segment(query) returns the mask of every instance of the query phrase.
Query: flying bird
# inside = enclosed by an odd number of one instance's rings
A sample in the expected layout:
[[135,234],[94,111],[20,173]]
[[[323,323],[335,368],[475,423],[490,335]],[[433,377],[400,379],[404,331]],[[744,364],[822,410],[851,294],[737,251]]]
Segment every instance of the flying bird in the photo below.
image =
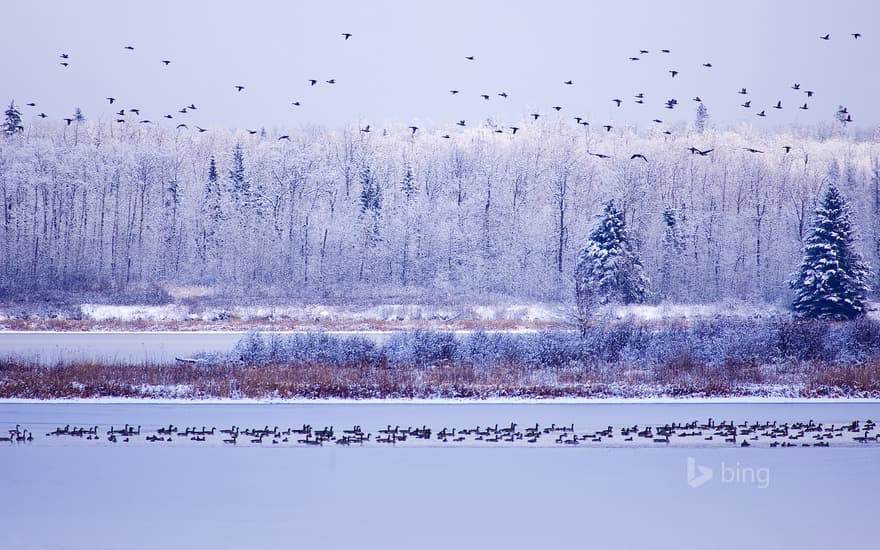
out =
[[563,82],[565,83],[563,84],[568,85],[573,85],[573,81],[572,80],[568,80]]
[[489,100],[490,98],[490,96],[486,94],[481,94],[480,98],[481,97],[485,100]]
[[198,132],[202,133],[207,131],[207,129],[196,126],[196,128],[198,131]]
[[807,97],[811,97],[813,96],[815,92],[812,90],[806,90],[803,92],[807,94]]
[[706,156],[713,151],[715,149],[701,150],[695,147],[691,146],[689,149],[692,154],[697,154],[701,156]]
[[679,71],[675,70],[669,70],[668,72],[671,74],[672,78],[676,78],[674,77],[678,75],[676,74],[679,74]]
[[745,108],[750,108],[751,106],[751,100],[749,100],[740,105]]
[[782,147],[785,151],[786,154],[791,152],[792,146],[788,145],[784,145],[786,146],[782,146]]
[[713,65],[711,63],[703,63],[702,67],[711,68]]
[[519,129],[519,127],[510,127],[511,131],[512,129],[512,134],[514,134],[514,136]]
[[638,153],[637,154],[633,154],[630,158],[630,160],[633,160],[637,158],[640,158],[646,162],[647,162],[647,158],[642,154]]
[[64,67],[68,67],[69,65],[69,63],[65,62],[60,62],[60,66],[61,65]]
[[665,53],[668,54],[670,53],[670,50],[668,49],[661,49],[661,53]]
[[451,137],[449,134],[445,134],[441,136],[441,138],[448,139],[452,138]]
[[505,99],[508,98],[508,94],[505,92],[501,92],[497,95]]
[[560,106],[553,106],[552,108],[558,112],[561,111],[562,107]]
[[824,36],[820,36],[820,39],[828,41],[829,39],[830,41],[830,34],[825,34]]
[[281,140],[286,140],[290,141],[290,139],[289,135],[283,135],[278,138],[279,142]]
[[746,88],[741,88],[741,89],[738,93],[742,95],[746,95],[748,93]]
[[456,95],[456,94],[460,93],[459,90],[450,90],[450,92],[452,95]]
[[69,54],[65,53],[61,53],[60,56],[60,58],[65,59],[69,59]]
[[44,119],[47,118],[48,114],[47,116],[44,112],[42,112],[37,115],[37,116]]
[[315,86],[317,84],[317,80],[315,79],[309,79],[309,81],[311,86]]
[[125,116],[125,111],[126,110],[122,109],[116,113],[119,116]]
[[748,147],[747,147],[743,149],[751,153],[764,153],[763,151]]
[[360,132],[368,133],[372,130],[370,130],[370,126],[369,124],[362,128],[361,128]]
[[605,125],[602,127],[606,129],[606,132],[610,132],[612,130],[613,126],[611,125]]
[[166,66],[167,66],[172,62],[169,60],[165,59],[160,61]]
[[650,52],[647,50],[640,50],[639,53],[642,55],[647,54]]
[[36,105],[36,103],[34,102],[30,102],[26,104],[27,106],[31,107],[35,107]]
[[106,99],[108,100],[110,104],[113,104],[116,99],[117,98],[111,97],[107,97]]
[[413,138],[416,132],[419,128],[416,126],[411,126],[407,127],[411,130],[411,135]]
[[459,120],[456,124],[462,127],[464,127],[466,125],[466,121],[464,120]]
[[238,92],[244,91],[242,90],[245,89],[245,86],[239,85],[234,86]]
[[294,106],[301,106],[301,102],[299,101],[293,101],[291,104]]
[[655,119],[657,118],[653,119],[653,122],[660,124],[663,122],[661,119]]
[[132,51],[134,50],[134,47],[130,45],[128,45],[123,48]]
[[854,39],[858,39],[863,35],[860,33],[854,33],[850,34],[852,35]]
[[128,110],[134,113],[138,116],[140,115],[140,110],[137,108],[131,108]]
[[172,119],[174,117],[170,114],[166,114],[165,116],[164,114],[164,118],[168,119]]
[[179,123],[176,128],[179,129],[184,128],[188,129],[188,126],[184,123]]
[[341,34],[344,38],[344,40],[348,40],[352,35],[351,33],[341,33]]
[[773,106],[773,108],[778,109],[782,109],[781,100],[779,100],[776,105]]
[[531,113],[530,116],[532,116],[534,120],[537,120],[541,115],[537,113]]
[[622,102],[622,100],[620,99],[612,99],[612,101],[616,103],[617,107],[620,107]]
[[763,110],[757,114],[757,116],[762,117],[766,117],[765,111]]
[[693,98],[693,101],[702,103],[702,99],[698,96],[697,96]]
[[641,59],[638,57],[629,57],[628,59],[631,61],[638,61]]
[[182,114],[186,114],[188,111],[186,107],[184,107],[178,110],[178,112]]
[[190,110],[195,110],[198,108],[193,104],[195,103],[191,103],[187,108]]
[[465,59],[472,61],[474,60],[474,56],[465,56]]
[[601,159],[608,159],[612,157],[609,155],[604,154],[600,153],[591,153],[593,152],[589,153],[591,155]]
[[792,85],[792,89],[795,90],[800,90],[800,85],[799,83],[795,83]]
[[335,79],[329,79],[325,81],[328,84],[334,84],[336,83]]
[[115,122],[118,123],[124,123],[127,121],[124,119],[115,119]]
[[246,131],[251,135],[255,135],[257,134],[257,130],[253,130],[249,129]]

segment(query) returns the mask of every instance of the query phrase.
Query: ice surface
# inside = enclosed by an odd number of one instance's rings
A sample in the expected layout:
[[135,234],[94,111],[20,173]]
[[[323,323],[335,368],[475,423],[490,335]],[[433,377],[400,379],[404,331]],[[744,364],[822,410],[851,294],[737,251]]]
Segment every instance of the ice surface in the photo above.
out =
[[[867,548],[872,546],[876,495],[880,487],[880,446],[818,449],[714,448],[462,448],[374,447],[354,448],[142,446],[35,445],[0,446],[5,476],[0,501],[0,547],[11,550],[42,548],[89,549],[312,548]],[[196,425],[361,424],[365,427],[384,424],[568,423],[589,426],[659,423],[709,418],[840,421],[880,416],[877,402],[589,404],[580,403],[482,404],[323,403],[287,404],[0,403],[0,427],[22,423],[39,430],[69,423],[106,426],[134,422],[156,426],[171,422]],[[714,479],[695,489],[687,483],[688,459],[715,472]],[[769,483],[764,489],[748,481],[750,472],[766,471]],[[742,481],[724,481],[725,467]]]

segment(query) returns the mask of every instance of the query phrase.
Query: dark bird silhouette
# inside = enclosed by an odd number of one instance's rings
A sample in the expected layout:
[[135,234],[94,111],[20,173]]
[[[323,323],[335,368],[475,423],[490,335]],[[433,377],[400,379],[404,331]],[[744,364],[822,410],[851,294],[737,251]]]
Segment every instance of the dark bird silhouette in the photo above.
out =
[[121,116],[125,116],[125,111],[126,110],[122,109],[116,113],[117,115]]
[[751,153],[764,153],[763,151],[748,147],[743,149]]
[[779,100],[776,105],[773,106],[773,108],[778,109],[782,109],[781,100]]
[[63,54],[60,54],[60,58],[65,59],[69,59],[69,54],[65,53],[61,53]]
[[587,121],[583,121],[579,123],[584,126],[586,128],[587,125],[588,127],[590,123]]
[[37,115],[37,116],[44,119],[47,118],[48,114],[47,116],[46,114],[42,112]]
[[644,99],[644,97],[645,97],[643,92],[639,92],[641,93],[635,95],[634,97],[638,99]]
[[830,34],[827,34],[823,36],[820,36],[820,39],[828,41],[829,39],[830,41]]
[[845,122],[849,123],[853,122],[853,118],[852,120],[851,114],[848,114],[845,120]]
[[782,146],[786,154],[791,152],[792,146],[788,145],[784,145],[786,146]]
[[581,120],[582,122],[582,117],[578,116],[574,116],[576,117],[573,117],[576,122],[576,123],[580,124]]
[[794,90],[800,90],[800,84],[798,83],[794,83],[791,88]]
[[452,137],[448,134],[445,134],[441,136],[441,137],[445,139],[449,139]]
[[238,92],[244,91],[242,90],[245,89],[245,86],[239,85],[234,86]]
[[290,139],[289,135],[283,135],[278,138],[279,142],[281,140],[286,140],[290,141]]
[[255,135],[257,134],[257,130],[253,130],[249,129],[246,131],[251,135]]
[[174,117],[170,114],[166,114],[165,116],[164,114],[164,118],[168,119],[172,119]]
[[131,108],[128,110],[134,113],[138,116],[139,116],[140,112],[141,111],[137,108]]
[[854,33],[850,34],[852,35],[854,39],[858,39],[863,35],[860,33]]
[[612,130],[613,126],[611,125],[604,125],[603,128],[605,128],[607,132],[610,132]]
[[644,104],[644,100],[642,99],[636,99],[634,102],[638,104]]
[[177,129],[185,128],[188,129],[188,127],[185,123],[181,123],[176,126]]
[[710,153],[714,151],[714,149],[702,150],[699,149],[695,147],[692,146],[688,149],[690,150],[692,154],[697,154],[701,156],[706,156]]
[[519,127],[510,127],[511,131],[512,129],[512,134],[514,134],[515,135],[519,129]]
[[146,119],[138,121],[142,124],[150,124],[152,120]]
[[573,81],[572,80],[568,80],[563,82],[565,83],[563,84],[568,85],[573,85]]
[[698,96],[697,96],[693,98],[693,101],[702,103],[702,99]]
[[465,56],[465,59],[472,61],[474,60],[474,56]]
[[633,154],[630,158],[630,160],[633,160],[637,158],[640,158],[646,162],[647,162],[647,158],[642,154],[636,153],[638,154]]
[[612,157],[609,155],[604,154],[600,153],[591,153],[593,152],[589,153],[591,155],[601,159],[608,159]]
[[622,100],[620,99],[612,99],[613,102],[615,102],[617,107],[620,107],[622,102]]
[[186,109],[188,108],[184,107],[180,109],[179,108],[178,113],[185,114],[189,111]]
[[663,122],[661,119],[653,119],[653,123],[654,122],[659,124]]
[[171,61],[166,59],[160,61],[166,66],[170,65]]
[[763,110],[756,115],[760,117],[765,117],[766,115],[764,110]]
[[671,74],[672,78],[676,78],[674,77],[678,75],[676,74],[679,74],[679,71],[675,70],[669,70],[668,72]]
[[207,131],[207,129],[196,126],[196,128],[198,131],[198,132],[202,133]]
[[739,92],[738,93],[742,95],[746,95],[748,93],[746,88],[741,88]]
[[551,107],[558,112],[561,111],[562,107],[560,106],[553,106],[555,107]]
[[710,63],[703,63],[702,66],[707,68],[711,68],[713,65]]
[[804,110],[808,110],[808,105],[809,104],[805,103],[803,105],[799,107],[799,109]]
[[668,54],[670,53],[670,50],[668,49],[661,49],[661,53],[665,53]]
[[485,100],[489,100],[490,98],[490,96],[486,94],[481,94],[480,98],[481,97]]
[[629,57],[628,59],[631,61],[638,61],[641,59],[638,57]]
[[315,79],[309,79],[309,81],[311,86],[315,86],[317,84],[317,80]]
[[650,52],[647,50],[641,50],[639,51],[640,55],[648,54]]
[[60,62],[60,66],[61,65],[64,67],[68,67],[69,65],[69,63],[65,62]]
[[466,121],[464,120],[459,120],[456,124],[462,127],[464,127],[466,125]]
[[127,121],[124,119],[116,119],[115,122],[118,123],[124,123]]
[[501,92],[497,95],[505,99],[508,98],[508,94],[505,92]]
[[293,101],[291,104],[294,106],[301,106],[301,102],[299,101]]
[[107,97],[106,99],[108,100],[110,104],[113,104],[115,102],[116,98],[112,97]]
[[348,40],[352,35],[351,33],[341,33],[341,34],[344,38],[344,40]]
[[751,100],[749,100],[740,105],[745,108],[750,108],[751,106]]
[[419,128],[416,126],[411,126],[407,127],[411,130],[411,135],[413,138],[416,132]]
[[807,94],[807,97],[811,97],[814,95],[814,91],[810,90],[806,90],[803,92]]
[[495,128],[494,133],[498,133],[499,134],[503,133],[503,130],[501,129],[496,129]]
[[31,107],[35,107],[36,105],[36,103],[34,102],[30,102],[26,104],[27,106]]
[[325,81],[325,82],[329,84],[334,84],[336,83],[335,79],[329,79]]
[[195,103],[191,103],[187,108],[190,110],[195,110],[198,108],[193,104]]
[[452,95],[456,95],[456,94],[460,93],[459,90],[450,90],[450,92]]
[[534,120],[537,120],[541,115],[537,113],[531,113],[530,116],[532,116]]
[[368,133],[372,130],[370,130],[370,126],[369,124],[362,128],[361,127],[361,132]]
[[132,51],[134,50],[134,47],[130,45],[128,45],[123,48]]

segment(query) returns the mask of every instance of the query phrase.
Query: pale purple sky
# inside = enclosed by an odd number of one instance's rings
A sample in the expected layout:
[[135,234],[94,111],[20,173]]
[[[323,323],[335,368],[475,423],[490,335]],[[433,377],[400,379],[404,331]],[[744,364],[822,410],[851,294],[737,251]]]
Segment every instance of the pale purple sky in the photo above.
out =
[[[880,3],[862,0],[826,1],[592,1],[545,2],[448,0],[440,2],[388,1],[242,2],[217,1],[71,2],[20,0],[3,7],[4,29],[0,36],[0,102],[37,103],[35,108],[23,107],[26,122],[40,111],[59,121],[80,106],[87,118],[113,119],[117,109],[141,108],[143,117],[172,126],[180,122],[208,127],[269,128],[315,124],[332,127],[355,123],[380,125],[392,123],[447,127],[464,118],[471,127],[488,118],[508,125],[535,111],[553,117],[583,116],[594,125],[631,123],[650,128],[655,117],[668,123],[694,120],[695,95],[704,100],[714,124],[724,126],[745,122],[764,128],[831,120],[838,105],[846,105],[859,126],[876,126],[880,118],[874,103],[880,95],[876,66],[880,33],[873,34],[880,16]],[[184,115],[176,111],[192,102],[200,108]],[[670,97],[680,102],[674,111],[663,106]],[[69,68],[61,67],[60,53],[69,53]],[[639,92],[646,94],[644,106],[633,102]],[[119,99],[112,107],[104,98],[108,95]],[[762,108],[769,115],[764,120],[755,116]],[[735,93],[747,86],[749,97]],[[751,110],[739,105],[751,98]],[[771,108],[781,99],[783,110]],[[681,72],[673,80],[668,70]],[[623,99],[619,109],[611,100]],[[346,42],[343,31],[354,35]],[[796,108],[806,102],[810,110]]]

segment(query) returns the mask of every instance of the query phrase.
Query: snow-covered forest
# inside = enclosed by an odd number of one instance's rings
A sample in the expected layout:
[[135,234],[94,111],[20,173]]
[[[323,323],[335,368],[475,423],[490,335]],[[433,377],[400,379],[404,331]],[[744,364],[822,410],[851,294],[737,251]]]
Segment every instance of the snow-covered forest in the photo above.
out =
[[743,126],[730,130],[680,128],[672,135],[647,130],[586,128],[562,118],[521,122],[517,133],[497,133],[489,120],[481,128],[425,130],[361,128],[237,131],[74,120],[72,124],[24,120],[22,131],[0,139],[0,190],[4,206],[0,232],[0,291],[9,296],[42,296],[58,290],[114,292],[161,283],[205,284],[240,294],[283,296],[314,300],[338,297],[361,300],[508,297],[525,300],[574,301],[574,266],[605,201],[613,199],[622,212],[649,280],[649,302],[708,302],[732,299],[756,302],[790,301],[788,282],[800,261],[816,199],[828,181],[836,182],[852,209],[859,250],[871,266],[880,265],[880,140],[840,126],[765,133]]

